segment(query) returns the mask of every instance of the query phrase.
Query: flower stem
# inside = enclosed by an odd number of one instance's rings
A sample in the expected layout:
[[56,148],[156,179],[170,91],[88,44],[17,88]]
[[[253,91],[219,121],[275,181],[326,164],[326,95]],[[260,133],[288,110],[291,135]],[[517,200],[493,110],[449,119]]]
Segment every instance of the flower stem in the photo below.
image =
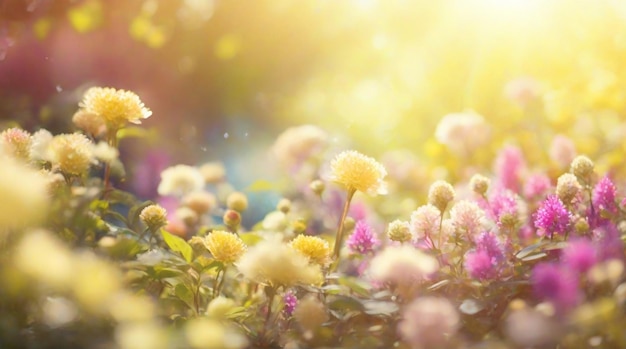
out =
[[[111,183],[110,184],[111,167],[109,162],[106,162],[104,169],[104,179],[103,198],[106,198],[111,189],[110,187]],[[117,149],[118,144],[117,139],[117,130],[113,130],[109,132],[107,136],[109,145],[114,148]]]
[[351,201],[356,191],[356,190],[351,188],[348,191],[346,200],[341,217],[339,224],[335,241],[334,252],[333,254],[336,261],[336,263],[339,259],[340,252],[343,239],[344,224],[348,213]]
[[270,286],[269,290],[266,291],[266,293],[269,298],[268,306],[267,311],[265,317],[265,321],[263,327],[262,332],[260,337],[262,342],[266,342],[268,344],[271,342],[269,338],[266,338],[270,323],[272,308],[274,301],[276,293],[276,289],[273,288],[275,287]]

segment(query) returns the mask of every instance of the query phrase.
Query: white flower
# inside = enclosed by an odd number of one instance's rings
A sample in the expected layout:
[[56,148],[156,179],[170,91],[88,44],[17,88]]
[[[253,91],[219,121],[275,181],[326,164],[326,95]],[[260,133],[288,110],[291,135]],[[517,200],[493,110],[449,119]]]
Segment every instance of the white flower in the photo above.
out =
[[158,193],[161,195],[173,195],[181,197],[192,192],[202,190],[205,183],[204,178],[199,170],[195,167],[184,165],[175,165],[177,166],[170,167],[164,170],[161,174],[161,181],[158,187]]

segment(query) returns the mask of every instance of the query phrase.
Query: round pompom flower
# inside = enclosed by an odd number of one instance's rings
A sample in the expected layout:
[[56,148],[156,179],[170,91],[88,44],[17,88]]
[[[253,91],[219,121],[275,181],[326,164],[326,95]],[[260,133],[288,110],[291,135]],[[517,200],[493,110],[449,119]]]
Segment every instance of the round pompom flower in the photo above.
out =
[[571,222],[571,214],[565,207],[559,198],[555,195],[550,195],[547,199],[543,201],[540,207],[534,216],[534,222],[535,226],[538,230],[537,234],[540,236],[549,236],[551,239],[554,234],[565,234]]
[[246,250],[246,246],[237,234],[216,230],[207,235],[204,242],[206,247],[216,260],[225,263],[235,263],[243,255]]
[[411,214],[410,221],[410,227],[414,238],[418,239],[426,237],[430,237],[431,238],[438,233],[441,216],[441,212],[438,208],[431,204],[427,204],[422,206],[421,206]]
[[366,254],[373,251],[374,247],[379,243],[370,226],[364,221],[361,220],[356,223],[353,233],[348,237],[346,244],[351,251],[356,254]]
[[177,165],[168,168],[161,172],[161,181],[158,187],[158,193],[161,195],[170,195],[183,196],[189,193],[202,190],[205,183],[204,178],[198,169],[194,167],[186,165]]
[[402,338],[414,349],[425,348],[440,347],[447,342],[450,337],[455,334],[459,326],[460,320],[460,316],[457,310],[446,298],[432,297],[424,297],[415,300],[406,307],[403,313],[403,318],[398,326],[398,330]]
[[79,176],[86,173],[94,160],[93,148],[93,144],[85,135],[78,133],[64,134],[58,135],[51,140],[49,146],[49,157],[53,166],[57,167],[62,172],[68,175]]
[[142,210],[139,216],[141,221],[152,231],[155,231],[160,228],[167,225],[168,223],[166,210],[162,206],[155,204],[146,207]]
[[19,128],[9,128],[0,133],[0,146],[4,151],[5,153],[14,157],[25,161],[29,159],[31,142],[32,142],[31,134],[28,132]]
[[331,171],[330,180],[339,184],[345,187],[350,191],[360,191],[371,195],[380,194],[386,194],[386,186],[383,180],[387,173],[384,167],[374,159],[364,155],[356,151],[350,150],[338,154],[331,162]]
[[136,124],[140,124],[142,119],[150,117],[152,113],[144,104],[136,94],[130,91],[122,90],[117,90],[113,88],[92,87],[84,93],[83,100],[78,104],[82,109],[88,113],[94,114],[102,118],[110,131],[120,129],[128,122]]
[[292,248],[296,249],[304,255],[308,257],[311,262],[324,266],[330,262],[330,248],[328,242],[318,237],[314,236],[299,235],[292,240],[290,244]]

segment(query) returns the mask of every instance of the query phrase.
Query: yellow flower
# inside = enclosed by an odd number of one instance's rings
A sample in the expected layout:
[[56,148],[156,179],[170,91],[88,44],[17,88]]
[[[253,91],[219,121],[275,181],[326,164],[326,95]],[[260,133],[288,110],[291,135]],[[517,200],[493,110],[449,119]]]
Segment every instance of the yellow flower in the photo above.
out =
[[83,99],[79,105],[85,112],[101,116],[110,130],[116,130],[121,128],[128,122],[139,124],[141,123],[141,119],[145,119],[151,116],[152,112],[148,109],[136,94],[130,91],[122,90],[117,90],[113,88],[92,87],[84,94]]
[[384,167],[374,159],[364,155],[356,151],[345,151],[337,155],[331,162],[331,175],[330,180],[344,186],[350,191],[356,190],[370,194],[386,194],[386,186],[383,180],[387,173]]
[[141,221],[152,231],[155,231],[160,228],[168,224],[167,213],[165,209],[159,205],[154,204],[146,207],[142,210],[139,216]]
[[326,265],[330,260],[330,248],[328,242],[320,238],[315,236],[311,236],[299,235],[294,239],[290,243],[291,247],[295,249],[304,255],[308,257],[311,262],[321,265]]
[[282,241],[279,237],[260,242],[253,247],[241,258],[237,264],[239,271],[248,279],[260,283],[268,284],[275,287],[280,286],[288,287],[298,284],[318,284],[323,281],[323,277],[320,266],[315,264],[310,264],[308,258],[301,253]]
[[53,165],[57,167],[65,174],[78,176],[87,172],[93,160],[93,145],[89,139],[82,134],[76,133],[70,134],[62,134],[54,137],[50,143],[49,148],[50,153],[49,157]]
[[218,231],[220,230],[211,232],[205,239],[205,245],[216,260],[225,263],[232,263],[238,260],[242,256],[246,249],[246,247],[242,240],[235,234],[224,231]]

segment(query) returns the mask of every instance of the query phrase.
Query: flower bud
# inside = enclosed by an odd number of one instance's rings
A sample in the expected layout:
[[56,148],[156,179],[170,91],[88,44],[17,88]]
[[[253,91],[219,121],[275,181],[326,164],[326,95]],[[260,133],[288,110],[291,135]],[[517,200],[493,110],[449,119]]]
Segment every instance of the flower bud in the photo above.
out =
[[246,210],[248,206],[248,200],[246,195],[240,192],[231,192],[227,198],[227,207],[232,210],[239,211],[237,212],[242,212]]
[[309,186],[312,191],[319,196],[321,196],[325,189],[325,183],[318,179],[312,181]]
[[577,179],[573,174],[566,173],[562,175],[557,179],[556,193],[559,198],[564,204],[569,205],[579,193],[581,189],[581,187]]
[[231,229],[236,230],[239,226],[241,222],[241,217],[240,213],[234,210],[230,209],[225,211],[225,213],[223,217],[224,224]]
[[490,179],[484,176],[479,174],[474,174],[470,180],[470,186],[472,191],[479,195],[484,196],[486,193],[489,187],[490,183]]
[[570,171],[574,174],[580,183],[584,185],[590,185],[591,179],[594,169],[594,163],[587,157],[583,155],[575,157],[572,162]]
[[310,339],[313,338],[314,331],[318,328],[325,322],[328,320],[328,314],[323,304],[313,295],[309,295],[299,301],[293,313],[295,319],[303,331],[306,339]]
[[276,209],[286,214],[288,214],[291,208],[291,202],[289,199],[283,198],[277,203]]
[[219,318],[225,318],[229,311],[231,311],[236,305],[234,300],[222,296],[218,296],[211,301],[208,305],[207,309],[206,314],[212,317]]

